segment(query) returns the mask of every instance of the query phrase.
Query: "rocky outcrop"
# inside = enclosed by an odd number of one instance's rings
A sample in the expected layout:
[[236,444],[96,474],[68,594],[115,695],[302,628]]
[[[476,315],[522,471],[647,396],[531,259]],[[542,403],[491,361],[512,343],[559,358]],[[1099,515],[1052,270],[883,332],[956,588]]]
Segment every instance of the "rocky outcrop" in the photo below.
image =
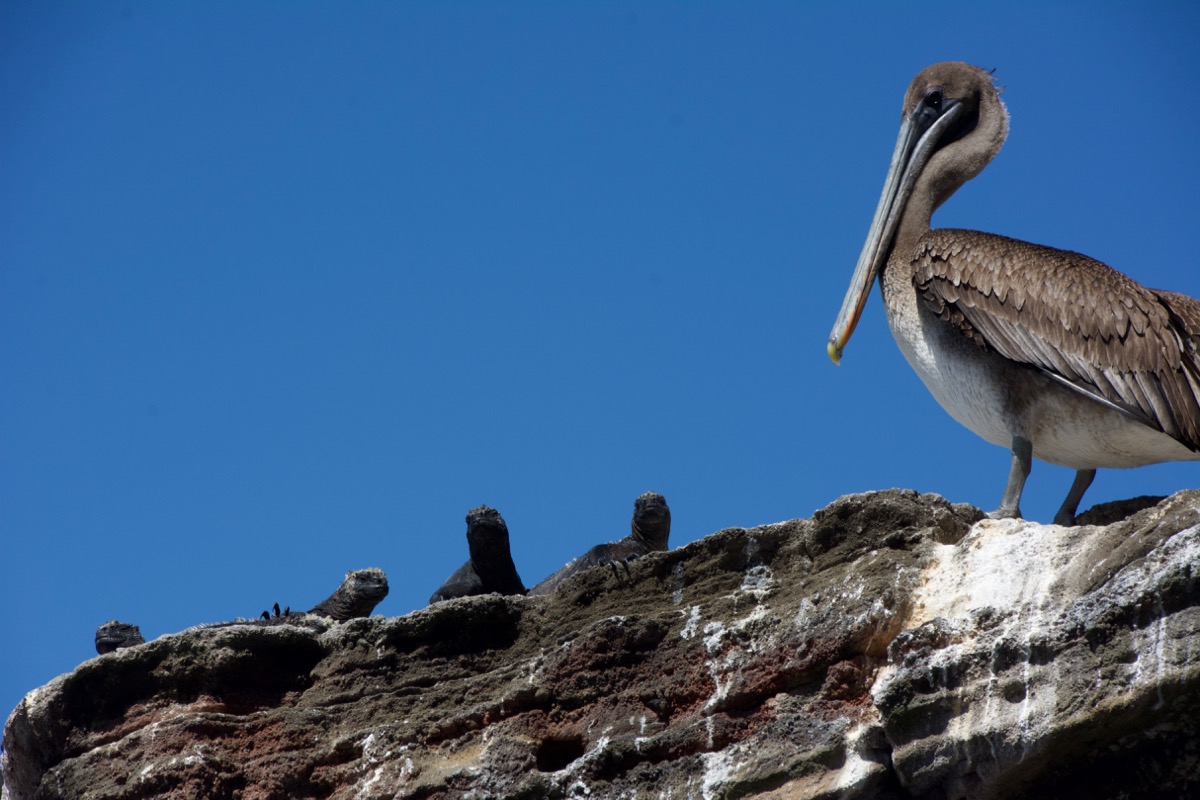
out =
[[6,798],[556,798],[1020,798],[1176,797],[1200,794],[1200,492],[1184,492],[1161,502],[1096,509],[1076,529],[983,519],[979,510],[902,490],[845,497],[806,520],[720,532],[674,551],[646,556],[619,572],[598,568],[572,576],[549,598],[478,596],[449,601],[397,618],[193,630],[93,659],[28,696],[8,719],[3,742]]

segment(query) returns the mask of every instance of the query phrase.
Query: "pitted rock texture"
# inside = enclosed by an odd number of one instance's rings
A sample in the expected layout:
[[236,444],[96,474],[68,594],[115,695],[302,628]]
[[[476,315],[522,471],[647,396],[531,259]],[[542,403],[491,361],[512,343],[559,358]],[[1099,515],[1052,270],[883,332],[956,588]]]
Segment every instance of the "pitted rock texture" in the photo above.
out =
[[1200,492],[1184,492],[1156,504],[1095,510],[1110,525],[1071,528],[982,519],[979,510],[905,490],[844,497],[810,519],[720,532],[676,550],[642,557],[619,574],[598,568],[572,576],[549,598],[481,596],[452,600],[396,618],[377,617],[311,626],[241,626],[192,630],[93,659],[29,695],[8,719],[4,739],[5,798],[564,798],[1092,798],[1196,796],[1200,784]]

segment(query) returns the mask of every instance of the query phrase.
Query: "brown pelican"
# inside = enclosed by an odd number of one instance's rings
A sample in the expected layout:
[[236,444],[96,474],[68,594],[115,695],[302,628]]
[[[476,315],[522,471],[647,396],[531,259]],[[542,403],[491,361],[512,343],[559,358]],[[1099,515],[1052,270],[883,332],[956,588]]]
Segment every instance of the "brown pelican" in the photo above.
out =
[[915,77],[904,98],[900,131],[877,210],[827,347],[836,364],[860,316],[873,281],[878,277],[889,326],[906,359],[941,406],[960,423],[991,443],[1012,448],[1012,466],[1001,502],[993,517],[1021,517],[1019,503],[1033,457],[1078,470],[1054,522],[1073,525],[1077,506],[1099,467],[1132,467],[1165,461],[1200,460],[1200,301],[1180,294],[1149,289],[1102,263],[1082,255],[980,232],[930,228],[931,213],[992,160],[1007,137],[1008,115],[989,72],[964,63],[948,62],[929,66]]

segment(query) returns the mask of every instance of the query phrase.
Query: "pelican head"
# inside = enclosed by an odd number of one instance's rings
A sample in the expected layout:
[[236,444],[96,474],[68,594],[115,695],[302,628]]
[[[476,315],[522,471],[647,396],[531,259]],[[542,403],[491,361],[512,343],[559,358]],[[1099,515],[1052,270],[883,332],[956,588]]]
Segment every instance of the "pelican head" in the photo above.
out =
[[878,205],[846,295],[827,343],[827,353],[835,364],[840,362],[841,355],[858,321],[872,285],[900,239],[912,241],[929,227],[930,215],[964,183],[977,175],[994,157],[1007,137],[1008,117],[990,72],[961,62],[942,62],[923,69],[914,79],[906,93],[902,109],[900,130]]

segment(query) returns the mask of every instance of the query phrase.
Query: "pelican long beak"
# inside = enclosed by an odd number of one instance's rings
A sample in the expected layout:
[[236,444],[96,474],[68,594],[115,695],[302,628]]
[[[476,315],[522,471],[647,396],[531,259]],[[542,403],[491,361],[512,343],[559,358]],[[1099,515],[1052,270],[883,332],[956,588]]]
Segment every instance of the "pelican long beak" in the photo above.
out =
[[889,255],[896,230],[917,179],[928,161],[942,135],[961,113],[962,105],[955,101],[949,101],[937,116],[922,112],[920,104],[911,114],[904,115],[881,196],[840,311],[836,319],[827,344],[827,352],[833,363],[838,364],[845,346],[856,326],[876,277]]

